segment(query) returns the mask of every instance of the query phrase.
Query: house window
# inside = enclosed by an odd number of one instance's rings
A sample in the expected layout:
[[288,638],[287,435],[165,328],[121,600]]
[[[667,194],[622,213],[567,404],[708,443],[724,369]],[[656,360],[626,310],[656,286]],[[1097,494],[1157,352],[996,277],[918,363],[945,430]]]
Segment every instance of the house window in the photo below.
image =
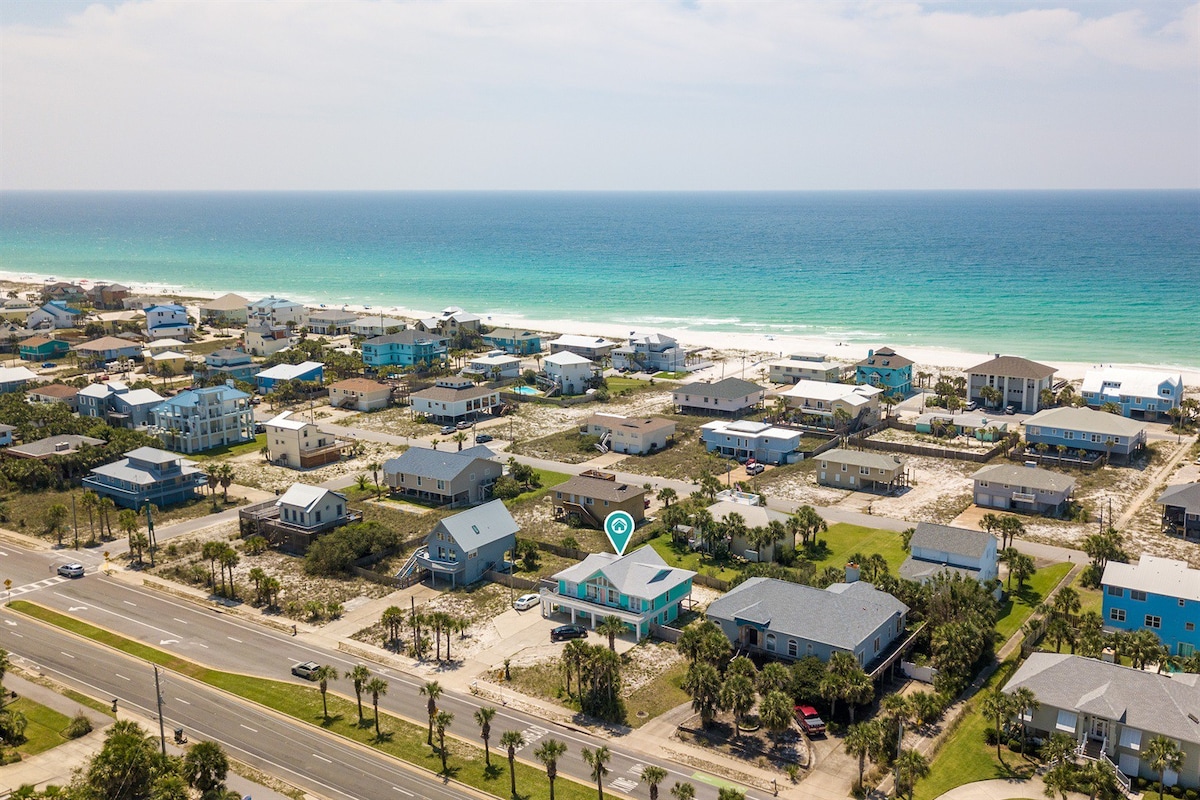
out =
[[1145,615],[1145,627],[1156,629],[1161,629],[1161,617],[1153,615]]
[[1110,620],[1118,622],[1126,622],[1126,613],[1124,609],[1116,608],[1112,608],[1110,611]]
[[878,653],[880,649],[880,638],[876,637],[873,644],[874,652]]
[[1185,622],[1185,631],[1189,632],[1193,632],[1195,629],[1195,623],[1191,622]]
[[1185,607],[1186,603],[1185,599],[1180,598],[1182,599],[1178,599],[1178,606],[1182,608],[1183,607]]
[[862,475],[869,475],[870,471],[870,467],[860,466],[859,473]]
[[798,643],[793,639],[788,639],[788,655],[791,657],[796,657],[798,654]]
[[315,521],[317,522],[321,522],[321,510],[320,512],[319,510],[315,512]]
[[1119,742],[1120,747],[1136,751],[1140,750],[1142,731],[1135,729],[1126,727],[1122,729]]
[[1107,594],[1111,596],[1119,597],[1123,597],[1123,593],[1124,591],[1122,587],[1110,586],[1107,589]]
[[776,648],[776,638],[774,634],[768,633],[766,636],[766,649],[770,652],[774,652]]
[[1064,732],[1074,734],[1076,730],[1077,722],[1077,714],[1066,710],[1059,710],[1057,715],[1056,724],[1056,730]]
[[1130,589],[1130,599],[1134,601],[1144,602],[1146,599],[1146,592],[1141,590]]
[[1064,431],[1063,436],[1064,440],[1074,440],[1074,431]]

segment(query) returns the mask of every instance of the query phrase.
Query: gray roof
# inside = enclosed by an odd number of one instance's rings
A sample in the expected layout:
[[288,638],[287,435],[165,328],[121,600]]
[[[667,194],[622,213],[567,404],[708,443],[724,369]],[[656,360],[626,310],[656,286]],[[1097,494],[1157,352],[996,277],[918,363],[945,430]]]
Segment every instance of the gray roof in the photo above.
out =
[[826,644],[833,647],[852,651],[857,648],[882,625],[896,615],[907,613],[908,607],[892,596],[865,582],[835,584],[824,590],[771,578],[755,577],[745,581],[708,606],[707,616],[725,619],[746,619],[764,625],[767,631]]
[[450,535],[454,542],[465,551],[471,551],[492,543],[508,538],[515,540],[515,534],[521,529],[501,500],[494,500],[487,503],[456,514],[440,521],[431,536],[440,529]]
[[979,570],[975,570],[965,567],[916,559],[910,556],[901,565],[898,571],[899,578],[922,583],[943,572],[961,575],[966,578],[978,580],[979,576]]
[[1171,486],[1157,499],[1157,503],[1161,505],[1183,507],[1188,514],[1200,514],[1200,483],[1191,483]]
[[1075,486],[1075,479],[1069,476],[1039,468],[1012,464],[998,464],[980,469],[972,477],[976,482],[981,480],[1059,492],[1070,490]]
[[994,536],[986,531],[969,529],[931,523],[921,522],[916,527],[910,541],[910,548],[921,547],[978,558],[986,552],[989,541],[994,541]]
[[1099,716],[1148,733],[1164,735],[1182,741],[1200,744],[1200,717],[1200,675],[1185,673],[1170,675],[1139,670],[1080,656],[1035,651],[1020,667],[1003,689],[1009,693],[1025,686],[1034,692],[1042,706]]
[[765,393],[765,389],[757,384],[737,378],[729,377],[713,383],[697,382],[686,384],[674,390],[675,395],[683,394],[699,397],[707,397],[720,400],[733,400],[740,399],[754,393]]
[[182,460],[178,454],[158,448],[143,446],[123,454],[128,458],[151,464],[162,465],[168,464]]
[[[48,437],[19,446],[10,447],[6,452],[10,455],[14,454],[34,458],[40,458],[57,454],[74,453],[84,445],[95,446],[103,446],[107,442],[97,438],[79,435],[66,434]],[[59,450],[60,445],[66,445],[65,449]]]
[[[156,484],[160,479],[159,475],[147,468],[133,465],[128,457],[109,464],[99,466],[92,469],[92,474],[124,481],[141,486],[148,486]],[[181,471],[184,476],[191,475],[201,472],[191,460],[183,459],[176,455],[170,454],[173,460],[178,460],[181,466]],[[128,454],[132,456],[142,450],[151,450],[155,448],[140,448]],[[171,473],[169,477],[173,481],[175,473]]]
[[575,583],[581,583],[599,574],[603,575],[620,593],[639,598],[655,598],[675,587],[692,579],[696,573],[685,569],[669,567],[658,553],[648,544],[621,557],[611,553],[590,554],[581,562],[554,575],[554,580],[563,580]]
[[388,475],[404,473],[432,479],[450,481],[455,479],[478,459],[491,460],[495,453],[483,445],[477,445],[460,451],[442,451],[419,447],[412,447],[396,458],[390,459],[384,463],[384,474]]
[[1104,435],[1133,437],[1144,431],[1146,427],[1142,422],[1114,414],[1086,408],[1063,407],[1044,410],[1024,421],[1026,432],[1031,426],[1064,430],[1080,431]]
[[449,341],[443,337],[420,331],[410,330],[405,330],[394,333],[369,339],[363,344],[374,346],[393,344],[401,344],[434,343],[441,344]]
[[897,456],[865,451],[836,448],[824,453],[817,457],[821,460],[851,466],[865,467],[889,471],[895,469],[903,464],[902,460]]

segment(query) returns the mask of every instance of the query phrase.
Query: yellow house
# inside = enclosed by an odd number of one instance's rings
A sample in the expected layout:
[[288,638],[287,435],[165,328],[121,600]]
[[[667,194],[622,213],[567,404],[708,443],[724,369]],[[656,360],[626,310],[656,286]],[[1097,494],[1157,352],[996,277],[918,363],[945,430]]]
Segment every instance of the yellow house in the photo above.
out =
[[151,355],[148,360],[154,373],[162,375],[165,369],[174,375],[181,375],[185,370],[188,356],[176,351],[168,350]]

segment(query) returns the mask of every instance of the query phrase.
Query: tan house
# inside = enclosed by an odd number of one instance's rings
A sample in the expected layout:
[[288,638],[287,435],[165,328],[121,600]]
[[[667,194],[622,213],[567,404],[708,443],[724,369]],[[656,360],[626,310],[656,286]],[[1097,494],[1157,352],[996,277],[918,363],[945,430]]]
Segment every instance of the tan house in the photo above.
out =
[[581,427],[581,434],[599,437],[598,445],[602,452],[610,451],[620,453],[642,455],[664,449],[675,432],[676,426],[674,420],[658,417],[626,417],[622,415],[601,413],[589,417]]
[[63,403],[73,410],[77,409],[79,389],[59,382],[47,385],[35,387],[27,391],[26,398],[31,403],[53,403],[58,402]]
[[493,483],[502,475],[503,465],[493,460],[494,453],[486,446],[477,445],[460,451],[441,451],[420,447],[412,447],[396,458],[390,459],[383,464],[384,480],[395,493],[440,505],[464,505],[482,502],[490,498]]
[[870,425],[879,420],[879,399],[884,390],[871,385],[857,385],[801,379],[785,391],[779,392],[777,396],[784,399],[790,411],[800,416],[819,417],[832,425],[836,423],[839,410],[844,412],[847,423],[856,426]]
[[266,324],[258,326],[248,327],[245,333],[245,350],[255,356],[268,356],[288,347],[295,341],[295,337],[289,328],[283,325]]
[[903,461],[898,457],[886,454],[837,448],[818,456],[817,481],[824,485],[855,491],[867,490],[888,493],[908,484]]
[[605,518],[614,511],[625,511],[631,515],[637,525],[645,520],[645,490],[638,486],[618,481],[615,474],[591,470],[587,470],[554,488],[554,514],[556,518],[565,519],[575,515],[583,524],[602,530]]
[[285,411],[265,423],[269,459],[271,463],[291,468],[308,469],[340,460],[343,446],[332,434],[321,432],[315,424],[291,417],[293,412]]
[[387,408],[390,402],[392,389],[390,385],[363,378],[351,378],[329,385],[330,406],[337,408],[353,408],[365,412]]
[[217,326],[246,325],[248,321],[248,308],[249,300],[233,293],[229,293],[200,306],[201,322]]
[[836,382],[840,380],[843,372],[841,364],[831,361],[825,354],[803,353],[794,353],[785,358],[768,362],[769,380],[775,384],[793,384],[800,380],[810,380],[826,382]]
[[502,405],[499,391],[496,387],[477,386],[468,378],[461,376],[453,376],[437,379],[435,386],[412,393],[410,399],[414,413],[440,420],[476,419],[480,414],[492,414],[494,409]]
[[130,325],[135,326],[140,330],[144,324],[144,313],[136,310],[120,310],[100,313],[91,322],[96,322],[100,324],[106,333],[114,334],[126,329]]
[[739,416],[759,407],[765,398],[766,390],[757,384],[733,377],[729,377],[715,382],[698,382],[683,385],[673,391],[672,396],[674,405],[682,412],[691,412],[712,415]]
[[1012,405],[1017,412],[1036,413],[1041,407],[1041,391],[1052,389],[1055,382],[1055,368],[1019,357],[996,354],[995,358],[966,370],[968,381],[968,397],[989,408],[995,404],[988,404],[980,393],[985,385],[1001,392],[1000,407]]
[[156,352],[145,360],[147,364],[154,374],[161,375],[180,375],[185,372],[188,358],[186,354],[173,350],[166,350],[160,352]]

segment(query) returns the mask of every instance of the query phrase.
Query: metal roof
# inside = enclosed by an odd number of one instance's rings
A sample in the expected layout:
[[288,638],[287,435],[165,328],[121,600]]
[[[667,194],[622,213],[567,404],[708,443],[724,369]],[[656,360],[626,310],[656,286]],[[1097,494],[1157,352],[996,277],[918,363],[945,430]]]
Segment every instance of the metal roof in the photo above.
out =
[[1075,484],[1075,479],[1069,476],[1038,468],[1012,464],[998,464],[979,469],[972,477],[974,481],[985,481],[1059,492],[1070,490]]
[[405,474],[419,475],[424,478],[450,481],[456,478],[479,459],[491,460],[494,456],[493,451],[483,445],[478,445],[459,451],[443,451],[420,447],[412,447],[396,458],[390,459],[384,463],[384,475]]
[[515,545],[515,534],[521,529],[501,500],[494,500],[487,503],[456,514],[442,520],[430,535],[431,539],[439,529],[449,535],[456,544],[465,551],[471,551],[511,536]]
[[1186,562],[1143,554],[1136,565],[1112,561],[1107,562],[1101,582],[1103,586],[1115,586],[1177,599],[1200,602],[1200,570],[1192,569]]

